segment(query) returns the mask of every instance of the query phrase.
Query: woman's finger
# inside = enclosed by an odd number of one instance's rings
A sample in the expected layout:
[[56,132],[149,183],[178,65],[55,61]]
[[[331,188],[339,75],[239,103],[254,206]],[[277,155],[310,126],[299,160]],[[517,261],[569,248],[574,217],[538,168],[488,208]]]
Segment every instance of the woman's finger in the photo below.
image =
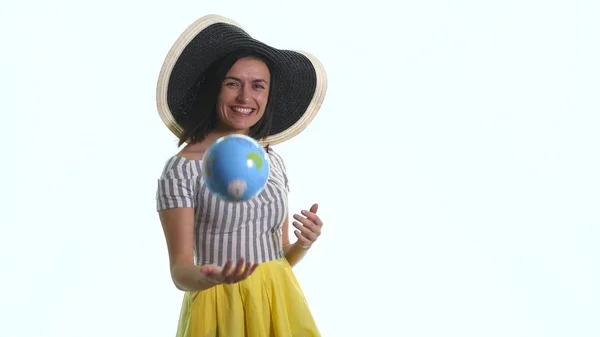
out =
[[303,217],[299,215],[294,215],[293,217],[305,227],[309,229],[311,231],[317,234],[321,233],[320,232],[320,226],[318,226],[311,220],[307,218]]
[[258,266],[258,263],[255,264],[248,262],[244,271],[241,277],[242,280],[247,278],[248,277],[255,271]]
[[305,237],[300,231],[297,230],[293,232],[298,239],[298,243],[299,241],[301,245],[308,246],[312,245],[313,242]]
[[301,213],[303,215],[308,219],[314,224],[319,227],[321,227],[323,224],[322,220],[314,213],[310,211],[302,210]]
[[221,275],[226,276],[231,272],[232,265],[232,261],[227,261],[222,268],[221,273]]
[[295,221],[291,224],[298,229],[304,238],[312,242],[312,241],[316,241],[317,237],[318,237],[318,233],[316,233],[305,225],[304,226],[298,222]]

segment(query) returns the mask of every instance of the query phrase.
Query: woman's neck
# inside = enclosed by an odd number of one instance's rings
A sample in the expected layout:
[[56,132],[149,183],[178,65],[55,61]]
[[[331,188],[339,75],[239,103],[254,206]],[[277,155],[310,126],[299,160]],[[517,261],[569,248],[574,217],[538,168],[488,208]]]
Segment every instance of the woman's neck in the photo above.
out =
[[249,130],[241,130],[221,129],[216,129],[207,134],[206,140],[207,139],[211,139],[211,143],[217,139],[228,135],[237,134],[247,135],[249,134]]
[[212,144],[218,139],[225,136],[233,134],[243,134],[247,135],[248,132],[233,130],[221,130],[217,129],[208,133],[204,140],[199,142],[186,145],[179,153],[179,155],[188,159],[198,160],[202,159],[205,152],[211,144]]

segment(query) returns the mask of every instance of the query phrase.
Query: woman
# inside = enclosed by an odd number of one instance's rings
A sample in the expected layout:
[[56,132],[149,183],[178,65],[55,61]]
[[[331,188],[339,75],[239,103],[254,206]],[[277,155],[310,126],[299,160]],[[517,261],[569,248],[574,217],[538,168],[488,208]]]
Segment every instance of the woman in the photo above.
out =
[[[234,22],[219,16],[211,15],[200,18],[181,35],[166,58],[159,77],[157,95],[159,113],[167,126],[180,139],[179,146],[186,144],[181,151],[168,160],[158,183],[157,207],[168,247],[171,276],[176,287],[185,292],[177,333],[178,337],[240,336],[309,337],[320,335],[291,267],[300,261],[320,234],[323,223],[317,214],[317,203],[289,219],[287,206],[288,180],[284,162],[271,146],[295,136],[307,126],[319,109],[326,93],[326,76],[321,64],[312,56],[297,52],[278,50],[253,39]],[[247,134],[264,144],[271,163],[270,177],[264,191],[252,200],[236,203],[218,199],[206,188],[200,174],[202,157],[207,148],[218,138],[233,133]],[[288,233],[290,219],[295,229],[296,241],[291,244]]]

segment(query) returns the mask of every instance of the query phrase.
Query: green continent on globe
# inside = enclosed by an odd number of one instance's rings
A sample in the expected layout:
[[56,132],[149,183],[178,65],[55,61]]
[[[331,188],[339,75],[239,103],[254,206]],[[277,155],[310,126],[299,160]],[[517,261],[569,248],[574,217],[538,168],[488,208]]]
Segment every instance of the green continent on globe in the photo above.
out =
[[261,169],[263,164],[263,161],[261,157],[258,153],[254,152],[252,152],[247,154],[247,159],[253,161],[255,165],[258,169]]

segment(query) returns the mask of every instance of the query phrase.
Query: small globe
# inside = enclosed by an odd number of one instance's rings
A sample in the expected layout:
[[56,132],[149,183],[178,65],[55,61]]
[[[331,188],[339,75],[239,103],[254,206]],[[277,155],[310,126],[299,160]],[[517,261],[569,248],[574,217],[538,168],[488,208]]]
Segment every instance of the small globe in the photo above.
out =
[[269,176],[270,166],[267,154],[261,145],[251,137],[236,134],[221,137],[210,146],[204,154],[202,166],[202,176],[208,189],[219,198],[231,201],[242,201],[254,198],[264,190]]

